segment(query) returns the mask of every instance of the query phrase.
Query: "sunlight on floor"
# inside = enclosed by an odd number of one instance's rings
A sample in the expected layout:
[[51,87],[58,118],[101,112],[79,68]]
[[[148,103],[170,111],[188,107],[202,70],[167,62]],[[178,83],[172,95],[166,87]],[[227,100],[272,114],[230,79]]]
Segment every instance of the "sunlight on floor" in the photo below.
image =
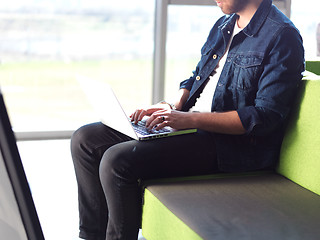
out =
[[19,142],[18,145],[21,157],[30,186],[40,221],[46,240],[65,239],[73,240],[78,238],[78,220],[77,197],[77,190],[75,176],[69,148],[70,141],[64,140],[62,141],[53,141]]
[[[46,240],[79,240],[78,235],[78,217],[77,190],[76,181],[71,157],[69,148],[70,140],[57,140],[55,141],[42,141],[18,142],[18,146],[24,167],[30,186],[44,235]],[[139,239],[142,240],[143,238],[140,232]]]

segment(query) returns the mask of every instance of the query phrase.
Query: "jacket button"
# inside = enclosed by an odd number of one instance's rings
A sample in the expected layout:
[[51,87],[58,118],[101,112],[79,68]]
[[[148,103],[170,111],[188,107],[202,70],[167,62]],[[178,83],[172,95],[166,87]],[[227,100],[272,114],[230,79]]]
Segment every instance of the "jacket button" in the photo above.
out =
[[217,55],[215,53],[213,56],[213,59],[217,59]]
[[197,76],[196,79],[198,81],[201,79],[200,76]]

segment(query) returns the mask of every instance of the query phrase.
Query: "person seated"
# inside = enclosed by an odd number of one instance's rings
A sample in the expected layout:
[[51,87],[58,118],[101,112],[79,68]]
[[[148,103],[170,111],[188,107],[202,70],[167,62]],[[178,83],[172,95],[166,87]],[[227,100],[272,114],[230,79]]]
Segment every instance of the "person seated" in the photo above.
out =
[[304,52],[301,35],[291,21],[273,5],[271,0],[216,0],[217,4],[225,15],[215,23],[201,51],[201,58],[192,76],[188,79],[181,82],[176,102],[169,104],[162,102],[147,108],[137,109],[131,116],[131,120],[136,123],[146,116],[150,116],[146,123],[149,129],[160,129],[167,125],[176,129],[197,128],[197,133],[145,141],[138,141],[114,130],[102,123],[95,123],[86,125],[77,130],[72,136],[71,149],[78,187],[80,226],[80,238],[91,240],[108,239],[121,239],[126,240],[137,239],[141,218],[142,196],[140,182],[149,179],[208,174],[220,172],[235,172],[270,169],[274,167],[278,158],[287,118],[301,80],[304,69]]

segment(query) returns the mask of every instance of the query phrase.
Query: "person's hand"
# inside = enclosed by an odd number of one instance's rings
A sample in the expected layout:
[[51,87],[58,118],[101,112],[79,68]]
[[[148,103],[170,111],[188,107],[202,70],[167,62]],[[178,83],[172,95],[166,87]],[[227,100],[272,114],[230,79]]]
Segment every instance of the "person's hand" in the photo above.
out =
[[175,129],[183,129],[192,128],[193,126],[192,113],[177,111],[178,110],[164,109],[163,110],[159,110],[152,113],[148,120],[146,122],[146,127],[149,129],[154,129],[159,130],[166,126],[169,126]]
[[167,104],[155,104],[157,105],[153,105],[148,108],[143,108],[137,109],[134,113],[130,115],[131,121],[135,123],[136,124],[143,119],[144,116],[149,116],[153,114],[155,112],[163,110],[167,110],[171,109],[169,105]]

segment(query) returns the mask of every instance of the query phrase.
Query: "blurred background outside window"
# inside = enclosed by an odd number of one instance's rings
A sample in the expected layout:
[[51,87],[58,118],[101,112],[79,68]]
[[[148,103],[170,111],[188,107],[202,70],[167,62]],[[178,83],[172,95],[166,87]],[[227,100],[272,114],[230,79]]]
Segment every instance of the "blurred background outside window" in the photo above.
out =
[[111,84],[128,111],[135,105],[150,104],[150,95],[152,70],[154,1],[146,0],[138,0],[134,1],[126,0],[117,1],[105,0],[11,0],[0,6],[0,84],[6,98],[12,123],[16,131],[29,131],[74,129],[86,122],[98,120],[75,78],[78,74]]
[[[136,107],[151,104],[154,15],[154,0],[119,1],[103,0],[11,0],[0,6],[0,84],[6,98],[12,123],[16,131],[29,131],[74,129],[87,122],[100,120],[93,110],[76,79],[76,75],[82,75],[111,84],[127,112],[133,111]],[[171,99],[178,89],[178,84],[190,76],[198,61],[200,49],[212,25],[222,14],[219,8],[214,6],[193,6],[169,5],[168,12],[167,56],[166,64],[165,97]],[[306,52],[306,59],[314,59],[317,54],[316,32],[319,19],[319,2],[315,0],[296,1],[292,0],[292,9],[291,18],[303,35]]]

